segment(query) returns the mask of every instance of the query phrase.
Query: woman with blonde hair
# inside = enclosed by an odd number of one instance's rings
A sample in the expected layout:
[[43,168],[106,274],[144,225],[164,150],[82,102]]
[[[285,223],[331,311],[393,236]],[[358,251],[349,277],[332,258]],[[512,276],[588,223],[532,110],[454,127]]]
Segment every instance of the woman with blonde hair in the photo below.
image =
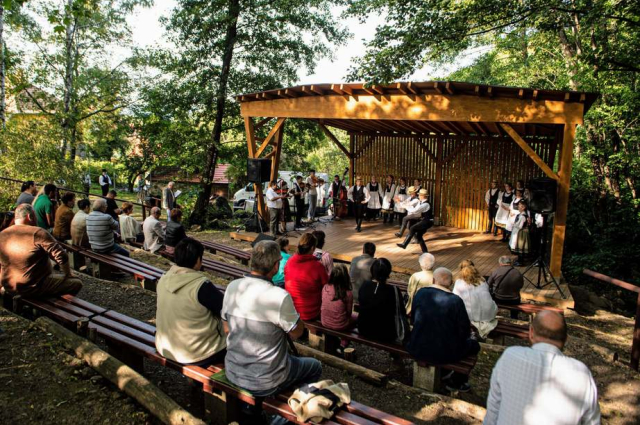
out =
[[471,260],[465,260],[460,263],[459,277],[456,281],[452,292],[457,295],[463,300],[470,320],[473,326],[477,328],[480,336],[484,339],[496,327],[498,322],[496,316],[498,308],[489,291],[488,285]]

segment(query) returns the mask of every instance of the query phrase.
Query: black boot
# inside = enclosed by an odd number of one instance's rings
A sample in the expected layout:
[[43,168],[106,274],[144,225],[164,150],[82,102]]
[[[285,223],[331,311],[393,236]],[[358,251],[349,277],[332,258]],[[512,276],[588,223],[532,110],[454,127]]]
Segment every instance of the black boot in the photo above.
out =
[[403,243],[401,243],[397,244],[397,246],[403,249],[407,249],[406,248],[413,237],[413,235],[409,234],[405,239]]

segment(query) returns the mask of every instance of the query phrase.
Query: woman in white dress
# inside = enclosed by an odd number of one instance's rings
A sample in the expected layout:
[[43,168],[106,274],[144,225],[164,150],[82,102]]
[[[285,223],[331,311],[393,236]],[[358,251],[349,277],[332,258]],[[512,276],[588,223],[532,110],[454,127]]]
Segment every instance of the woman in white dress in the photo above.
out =
[[407,185],[407,181],[404,177],[399,178],[399,182],[396,186],[394,196],[393,195],[394,203],[393,210],[399,221],[401,222],[403,217],[406,215],[406,208],[404,208],[404,201],[408,199],[410,196]]
[[498,308],[490,293],[488,285],[471,260],[465,260],[460,265],[459,277],[456,281],[453,289],[453,293],[459,296],[463,301],[472,325],[477,329],[481,338],[485,339],[488,335],[497,325],[498,321],[496,317]]
[[495,225],[502,229],[502,241],[507,241],[507,232],[506,227],[510,214],[510,207],[513,200],[514,195],[511,183],[505,183],[505,190],[500,193],[498,201],[499,201],[499,205],[498,211],[495,218]]
[[514,266],[519,266],[523,264],[524,256],[529,253],[531,248],[530,227],[532,223],[531,215],[528,210],[528,205],[526,201],[523,200],[519,202],[518,207],[519,212],[514,222],[512,231],[509,242],[509,245],[511,252],[518,255],[518,259]]
[[392,223],[394,216],[394,198],[396,187],[393,175],[388,175],[386,179],[386,183],[383,190],[382,203],[382,207],[383,223]]
[[371,176],[371,181],[367,184],[367,188],[369,192],[370,198],[367,207],[367,221],[372,219],[377,220],[380,210],[382,206],[381,201],[381,188],[375,176]]
[[510,235],[516,218],[519,213],[518,206],[519,202],[524,199],[523,196],[523,190],[519,189],[515,189],[514,194],[515,192],[514,198],[510,206],[509,218],[507,224],[505,228],[509,232],[508,235]]

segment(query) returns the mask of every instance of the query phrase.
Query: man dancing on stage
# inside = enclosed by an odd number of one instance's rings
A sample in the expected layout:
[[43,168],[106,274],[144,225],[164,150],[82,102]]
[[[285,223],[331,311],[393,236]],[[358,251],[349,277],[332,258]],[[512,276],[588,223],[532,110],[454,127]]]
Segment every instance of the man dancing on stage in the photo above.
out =
[[362,185],[362,178],[357,176],[355,186],[352,186],[348,191],[348,200],[354,203],[354,209],[356,220],[356,226],[355,230],[358,232],[361,232],[361,226],[364,214],[368,204],[370,197],[368,189]]
[[428,229],[433,226],[433,214],[429,204],[427,201],[427,192],[425,189],[421,189],[419,193],[419,202],[416,208],[416,211],[420,211],[420,221],[409,228],[409,233],[403,243],[396,244],[397,246],[405,250],[411,240],[414,236],[416,237],[423,253],[429,252],[423,238]]
[[416,191],[413,185],[407,189],[410,197],[402,203],[403,208],[406,208],[407,214],[402,218],[399,232],[395,233],[395,236],[402,237],[405,229],[409,227],[409,225],[412,221],[416,221],[420,219],[420,213],[416,213],[416,208],[419,206],[420,202],[416,195]]

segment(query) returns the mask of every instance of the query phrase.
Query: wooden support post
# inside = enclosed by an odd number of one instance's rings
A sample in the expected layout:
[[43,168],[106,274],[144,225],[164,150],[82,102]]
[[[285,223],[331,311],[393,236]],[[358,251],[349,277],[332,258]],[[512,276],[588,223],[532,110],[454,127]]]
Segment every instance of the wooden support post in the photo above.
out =
[[434,217],[434,222],[439,225],[443,225],[441,218],[441,212],[443,211],[442,202],[442,173],[444,164],[443,157],[444,148],[443,143],[444,143],[443,139],[437,135],[436,169],[434,201],[433,209]]
[[79,253],[74,251],[70,251],[68,256],[69,260],[70,266],[73,270],[79,271],[82,266],[85,266],[85,257]]
[[312,332],[310,329],[308,337],[309,341],[309,346],[317,350],[325,352],[324,351],[324,336],[315,332]]
[[274,156],[272,157],[271,176],[271,180],[277,180],[278,176],[279,164],[281,155],[283,135],[284,133],[284,124],[281,124],[279,127],[275,136]]
[[352,186],[356,183],[354,181],[355,177],[355,158],[354,154],[355,150],[355,136],[352,134],[350,134],[350,151],[351,155],[349,159],[350,160],[349,171],[349,185]]
[[[247,139],[248,151],[248,158],[257,158],[257,147],[255,139],[255,131],[253,119],[250,117],[245,117],[245,130]],[[256,196],[255,200],[257,203],[257,209],[260,215],[264,219],[266,216],[266,206],[264,200],[263,193],[263,189],[261,184],[254,184],[254,188]]]
[[551,164],[551,167],[543,161],[540,157],[529,145],[510,125],[501,123],[500,125],[511,137],[527,154],[544,172],[548,177],[553,179],[558,180],[558,175],[552,170],[553,164]]
[[104,263],[100,262],[97,268],[95,266],[92,268],[93,272],[93,276],[96,277],[96,270],[98,275],[99,279],[107,280],[111,280],[112,278],[112,267]]
[[226,425],[238,421],[240,414],[240,403],[238,399],[234,397],[229,397],[226,393],[217,391],[211,393],[204,391],[204,399],[205,415],[212,425]]
[[439,389],[440,383],[440,377],[441,371],[439,367],[428,365],[422,366],[417,362],[413,362],[413,387],[424,389],[430,392],[435,392]]
[[561,274],[561,269],[564,245],[569,197],[570,180],[572,169],[572,164],[573,148],[576,131],[576,125],[572,123],[567,123],[564,127],[561,158],[558,174],[558,190],[552,242],[551,250],[550,271],[554,277],[559,278]]
[[153,278],[144,278],[141,283],[142,283],[142,288],[149,291],[156,292],[157,283],[157,279]]

